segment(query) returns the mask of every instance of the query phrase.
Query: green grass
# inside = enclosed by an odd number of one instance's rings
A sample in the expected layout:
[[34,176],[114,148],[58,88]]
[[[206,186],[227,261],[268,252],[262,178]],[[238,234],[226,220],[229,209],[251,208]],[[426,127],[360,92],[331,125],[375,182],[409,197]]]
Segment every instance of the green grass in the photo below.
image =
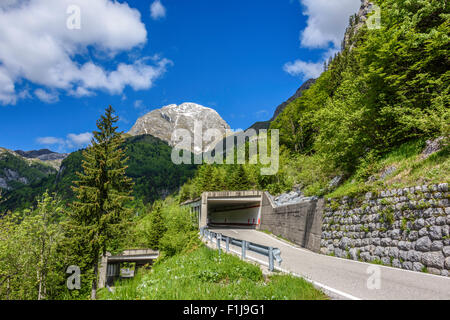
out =
[[255,265],[242,261],[238,257],[222,253],[219,257],[218,252],[203,246],[193,251],[178,255],[156,263],[151,270],[142,272],[133,279],[126,281],[117,284],[113,294],[104,289],[99,292],[99,299],[128,300],[327,300],[327,296],[303,279],[287,275],[271,275],[265,280],[259,267]]
[[[339,198],[343,196],[356,196],[371,191],[400,188],[426,184],[436,184],[450,181],[450,145],[424,159],[421,155],[425,143],[421,140],[416,140],[404,144],[392,151],[382,158],[374,162],[358,168],[356,172],[339,187],[335,190],[324,197],[329,198]],[[397,170],[381,179],[381,174],[386,168],[394,166]],[[367,178],[372,175],[377,180],[370,182]]]
[[[426,144],[424,139],[417,139],[405,143],[397,147],[380,157],[374,156],[361,159],[353,171],[347,172],[332,166],[328,160],[317,154],[310,155],[280,154],[280,176],[276,178],[282,180],[288,177],[289,183],[280,184],[285,186],[276,194],[291,191],[293,185],[299,185],[306,196],[323,196],[327,198],[340,198],[344,196],[357,197],[368,192],[376,192],[380,190],[400,188],[426,184],[434,184],[446,182],[450,182],[450,146],[444,140],[442,149],[426,158],[422,157],[422,153]],[[344,176],[344,181],[340,186],[333,190],[329,186],[330,181],[338,175]],[[396,168],[389,174],[382,175],[388,168],[391,169]]]

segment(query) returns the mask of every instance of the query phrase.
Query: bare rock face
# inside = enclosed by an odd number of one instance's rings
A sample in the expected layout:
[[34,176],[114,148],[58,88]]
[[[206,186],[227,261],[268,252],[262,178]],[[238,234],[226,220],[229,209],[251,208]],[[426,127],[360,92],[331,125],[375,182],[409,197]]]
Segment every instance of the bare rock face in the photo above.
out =
[[61,166],[62,162],[69,154],[67,153],[57,153],[47,149],[42,149],[38,150],[25,151],[19,150],[13,151],[18,155],[24,158],[28,159],[32,159],[39,160],[43,162],[57,170],[59,170]]
[[35,158],[27,158],[11,150],[3,148],[0,148],[0,189],[9,190],[13,190],[18,183],[25,185],[38,181],[42,178],[51,174],[56,173],[57,169],[54,165],[55,164]]
[[[202,134],[209,129],[218,129],[224,136],[230,127],[220,116],[215,110],[193,103],[184,103],[180,105],[171,104],[152,111],[137,120],[135,124],[128,133],[133,136],[145,134],[148,134],[167,142],[169,145],[174,146],[177,142],[172,140],[172,135],[175,130],[180,129],[185,129],[189,131],[193,141],[194,133],[194,126],[196,121],[201,121],[202,125]],[[215,141],[209,142],[205,141],[201,150],[198,148],[193,150],[196,154],[207,151],[214,147],[217,140],[221,140],[222,136]]]
[[354,45],[351,41],[351,37],[355,35],[363,26],[366,23],[368,16],[371,12],[373,8],[373,3],[368,0],[361,0],[361,6],[358,12],[352,17],[350,26],[346,30],[343,43],[343,48],[346,47],[353,49]]
[[442,149],[443,145],[445,145],[445,140],[443,136],[442,136],[432,140],[427,140],[426,142],[426,146],[421,155],[421,158],[424,159],[430,156],[430,155],[439,151]]

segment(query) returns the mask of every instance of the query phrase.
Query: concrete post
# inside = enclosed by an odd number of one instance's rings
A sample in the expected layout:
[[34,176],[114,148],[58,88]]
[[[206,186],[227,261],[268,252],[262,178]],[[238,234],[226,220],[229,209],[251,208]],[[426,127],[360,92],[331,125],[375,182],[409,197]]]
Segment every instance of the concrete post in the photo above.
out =
[[104,288],[106,283],[106,279],[107,261],[107,257],[103,256],[102,255],[101,262],[99,270],[99,273],[98,288]]
[[207,198],[207,194],[206,192],[202,194],[201,205],[200,218],[199,225],[200,229],[202,227],[206,227],[207,225],[207,215],[208,211]]

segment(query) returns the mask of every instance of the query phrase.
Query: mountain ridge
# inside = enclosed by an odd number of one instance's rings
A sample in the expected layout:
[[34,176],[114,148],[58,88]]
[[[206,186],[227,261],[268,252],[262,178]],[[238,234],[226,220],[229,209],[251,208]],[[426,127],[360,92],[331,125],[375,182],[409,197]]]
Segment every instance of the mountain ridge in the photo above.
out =
[[66,157],[70,154],[66,153],[59,153],[52,151],[48,149],[41,149],[37,150],[32,150],[28,151],[18,150],[13,151],[23,157],[33,159],[38,159],[43,161],[56,160],[67,158]]
[[271,119],[266,121],[262,121],[256,122],[246,130],[253,129],[257,131],[257,132],[262,129],[264,129],[268,130],[270,126],[271,123],[280,115],[289,103],[290,103],[301,96],[305,90],[309,89],[315,82],[315,79],[309,79],[303,83],[289,99],[277,106]]

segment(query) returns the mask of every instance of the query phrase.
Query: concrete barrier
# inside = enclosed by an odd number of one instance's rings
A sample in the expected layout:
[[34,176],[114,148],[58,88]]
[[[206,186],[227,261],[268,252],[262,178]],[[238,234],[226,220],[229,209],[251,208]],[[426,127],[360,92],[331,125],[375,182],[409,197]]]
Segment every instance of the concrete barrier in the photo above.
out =
[[299,203],[282,206],[275,206],[268,193],[266,191],[262,196],[261,223],[258,229],[262,230],[266,230],[274,234],[315,252],[320,252],[320,244],[322,232],[322,218],[324,203],[323,199],[312,200]]

